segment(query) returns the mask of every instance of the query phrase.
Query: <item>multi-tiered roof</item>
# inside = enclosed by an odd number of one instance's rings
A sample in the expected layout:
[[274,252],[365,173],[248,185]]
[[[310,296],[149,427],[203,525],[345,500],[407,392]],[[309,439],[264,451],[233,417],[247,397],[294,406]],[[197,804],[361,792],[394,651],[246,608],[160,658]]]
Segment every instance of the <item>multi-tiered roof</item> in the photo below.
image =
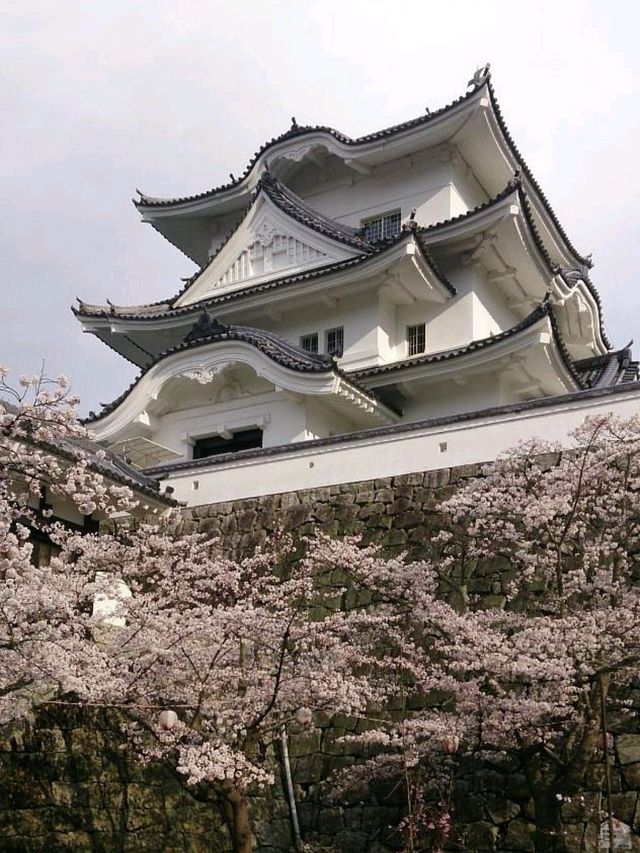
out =
[[[259,148],[240,177],[195,196],[165,199],[142,195],[135,203],[143,219],[200,266],[173,297],[149,304],[128,306],[80,304],[73,310],[84,327],[142,370],[130,389],[90,419],[99,437],[114,443],[142,433],[148,441],[164,439],[174,457],[187,457],[189,443],[208,421],[213,434],[231,434],[235,422],[271,424],[273,441],[296,441],[446,413],[470,410],[633,381],[638,373],[628,348],[614,351],[603,327],[600,298],[590,277],[591,259],[577,252],[508,133],[486,68],[475,76],[466,95],[437,111],[355,140],[329,127],[297,125]],[[344,350],[333,355],[308,352],[314,316],[321,327],[340,327]],[[307,407],[298,432],[275,429],[277,407],[285,399]],[[424,327],[420,352],[409,352],[402,334],[416,322]],[[403,225],[384,235],[367,224],[383,221],[392,207]],[[195,381],[212,392],[199,396],[177,385]],[[199,418],[197,429],[181,414],[194,410]],[[178,435],[177,420],[187,429]]]

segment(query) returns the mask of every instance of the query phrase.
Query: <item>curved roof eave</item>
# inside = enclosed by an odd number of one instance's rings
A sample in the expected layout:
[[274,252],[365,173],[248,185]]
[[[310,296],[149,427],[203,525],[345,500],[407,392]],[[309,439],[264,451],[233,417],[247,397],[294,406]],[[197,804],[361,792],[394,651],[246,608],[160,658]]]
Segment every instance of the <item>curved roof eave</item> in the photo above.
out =
[[[372,251],[341,261],[265,281],[207,298],[187,305],[174,307],[175,300],[184,292],[185,287],[174,297],[167,300],[135,306],[93,305],[79,301],[79,307],[71,306],[71,310],[77,318],[104,317],[113,320],[117,319],[143,321],[152,321],[198,313],[207,308],[264,292],[341,273],[350,269],[373,262],[413,235],[416,243],[425,261],[442,286],[454,297],[458,292],[439,269],[428,248],[421,239],[418,231],[402,231],[398,236],[374,245]],[[195,280],[194,276],[187,281],[187,286]]]
[[202,201],[227,194],[238,196],[252,190],[257,168],[264,163],[265,155],[270,152],[277,146],[290,141],[312,136],[325,137],[349,150],[379,143],[383,144],[390,138],[423,126],[434,124],[457,109],[473,100],[484,86],[488,76],[483,78],[468,92],[437,110],[384,129],[359,137],[353,138],[333,128],[321,125],[309,126],[299,126],[293,123],[289,130],[263,144],[253,155],[241,176],[237,177],[226,183],[197,194],[172,198],[153,197],[138,191],[141,199],[132,201],[139,211],[167,209]]
[[507,149],[523,173],[529,185],[551,223],[552,229],[571,255],[580,263],[590,266],[592,261],[576,249],[559,220],[550,202],[515,143],[506,123],[492,83],[491,74],[487,71],[470,91],[435,111],[364,136],[352,138],[337,130],[326,126],[299,126],[295,124],[287,131],[263,144],[250,160],[242,175],[229,182],[198,194],[173,198],[151,197],[140,192],[140,199],[133,202],[140,212],[149,212],[174,209],[182,205],[186,206],[226,195],[239,197],[249,192],[257,182],[256,177],[257,170],[265,161],[265,155],[278,145],[309,136],[327,137],[345,147],[347,151],[378,143],[384,144],[388,139],[419,128],[427,128],[462,106],[470,103],[485,90],[493,116]]
[[573,256],[579,263],[591,267],[593,261],[587,256],[583,256],[574,246],[560,222],[550,202],[515,143],[504,118],[491,79],[491,75],[487,75],[485,82],[493,114],[507,147],[524,175],[536,198],[540,200],[541,205],[548,217],[557,235],[567,248],[569,254]]
[[[272,333],[263,330],[237,326],[224,326],[203,315],[200,320],[209,325],[212,330],[210,334],[200,334],[190,339],[190,335],[178,345],[168,349],[150,364],[144,367],[125,391],[102,409],[98,414],[92,413],[81,422],[85,425],[94,424],[115,412],[129,397],[148,373],[163,361],[184,351],[231,341],[243,343],[253,347],[261,352],[263,356],[288,370],[296,372],[333,375],[349,385],[359,394],[364,396],[376,407],[382,406],[397,414],[392,407],[382,403],[374,392],[362,386],[345,372],[338,368],[333,356],[310,353]],[[197,323],[192,332],[196,331]]]
[[[576,285],[568,283],[565,277],[568,270],[563,270],[551,257],[545,246],[533,216],[529,194],[520,177],[514,177],[500,193],[473,209],[448,220],[444,220],[417,230],[425,236],[443,230],[451,225],[469,223],[501,204],[512,194],[517,193],[520,206],[527,227],[540,256],[551,275],[561,276],[569,288]],[[581,270],[585,288],[595,304],[594,309],[598,319],[598,329],[604,345],[607,349],[612,349],[613,345],[606,331],[602,314],[602,301],[599,293],[588,274],[588,264],[583,264]]]
[[464,346],[424,355],[385,365],[381,365],[354,371],[350,375],[358,381],[374,379],[375,377],[397,373],[401,374],[406,370],[430,364],[442,363],[469,355],[475,352],[493,348],[505,341],[524,333],[545,318],[549,319],[555,344],[566,370],[579,389],[585,389],[587,385],[574,366],[573,361],[565,344],[557,324],[553,308],[549,300],[545,300],[524,319],[512,327],[496,335],[476,340]]

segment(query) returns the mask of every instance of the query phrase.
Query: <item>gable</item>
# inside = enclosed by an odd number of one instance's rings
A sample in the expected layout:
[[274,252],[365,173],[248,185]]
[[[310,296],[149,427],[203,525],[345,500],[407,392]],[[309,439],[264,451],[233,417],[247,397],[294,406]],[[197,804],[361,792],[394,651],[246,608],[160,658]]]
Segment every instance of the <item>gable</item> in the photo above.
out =
[[297,237],[281,225],[265,219],[255,234],[255,240],[241,252],[216,283],[214,287],[232,284],[271,273],[280,273],[288,270],[292,271],[317,264],[327,263],[331,261],[328,254]]
[[175,307],[194,303],[217,294],[255,283],[348,259],[362,253],[358,249],[339,242],[295,219],[280,209],[264,194],[260,194],[240,224],[187,289],[175,302]]

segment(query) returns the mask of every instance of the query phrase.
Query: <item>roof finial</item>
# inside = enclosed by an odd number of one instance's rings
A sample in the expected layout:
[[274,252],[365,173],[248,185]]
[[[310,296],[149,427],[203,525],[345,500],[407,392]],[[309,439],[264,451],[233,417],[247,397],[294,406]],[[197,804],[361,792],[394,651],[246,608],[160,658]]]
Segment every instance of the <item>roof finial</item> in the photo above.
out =
[[236,179],[233,173],[231,172],[230,171],[229,175],[231,182],[234,183],[236,182]]
[[300,129],[295,116],[291,116],[291,126],[290,130],[292,131],[296,131]]
[[588,269],[592,269],[594,265],[594,263],[592,253],[589,253],[584,257],[585,265]]
[[115,307],[116,307],[107,297],[106,302],[110,308],[110,313],[113,314],[115,313]]
[[521,186],[523,173],[521,168],[518,166],[514,171],[513,176],[508,183],[509,188],[517,188]]
[[407,221],[403,222],[402,229],[404,231],[415,231],[417,227],[416,217],[417,209],[413,208]]
[[482,67],[477,68],[472,78],[467,85],[468,89],[474,90],[480,87],[485,81],[489,75],[490,71],[490,63],[487,63]]

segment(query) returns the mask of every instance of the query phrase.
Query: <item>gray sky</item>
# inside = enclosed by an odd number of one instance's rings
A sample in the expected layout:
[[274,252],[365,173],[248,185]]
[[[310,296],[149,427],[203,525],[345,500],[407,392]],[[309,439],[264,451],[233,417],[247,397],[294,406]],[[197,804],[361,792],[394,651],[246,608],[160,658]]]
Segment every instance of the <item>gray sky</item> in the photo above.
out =
[[137,371],[93,337],[82,334],[69,309],[77,294],[87,301],[126,304],[158,300],[177,292],[180,277],[192,274],[195,266],[140,219],[130,201],[136,187],[155,195],[189,195],[226,181],[229,172],[240,173],[259,144],[287,129],[294,114],[300,124],[327,124],[355,136],[422,114],[459,96],[476,67],[490,61],[497,95],[512,135],[579,251],[595,255],[594,280],[603,297],[605,321],[615,346],[635,337],[640,354],[640,179],[636,159],[640,144],[638,4],[629,0],[537,2],[533,0],[450,0],[446,5],[434,0],[246,0],[234,3],[215,0],[84,0],[0,0],[0,101],[4,126],[0,138],[0,252],[4,294],[0,309],[0,359],[18,373],[35,372],[44,358],[49,374],[67,373],[83,400],[83,412],[119,395]]

